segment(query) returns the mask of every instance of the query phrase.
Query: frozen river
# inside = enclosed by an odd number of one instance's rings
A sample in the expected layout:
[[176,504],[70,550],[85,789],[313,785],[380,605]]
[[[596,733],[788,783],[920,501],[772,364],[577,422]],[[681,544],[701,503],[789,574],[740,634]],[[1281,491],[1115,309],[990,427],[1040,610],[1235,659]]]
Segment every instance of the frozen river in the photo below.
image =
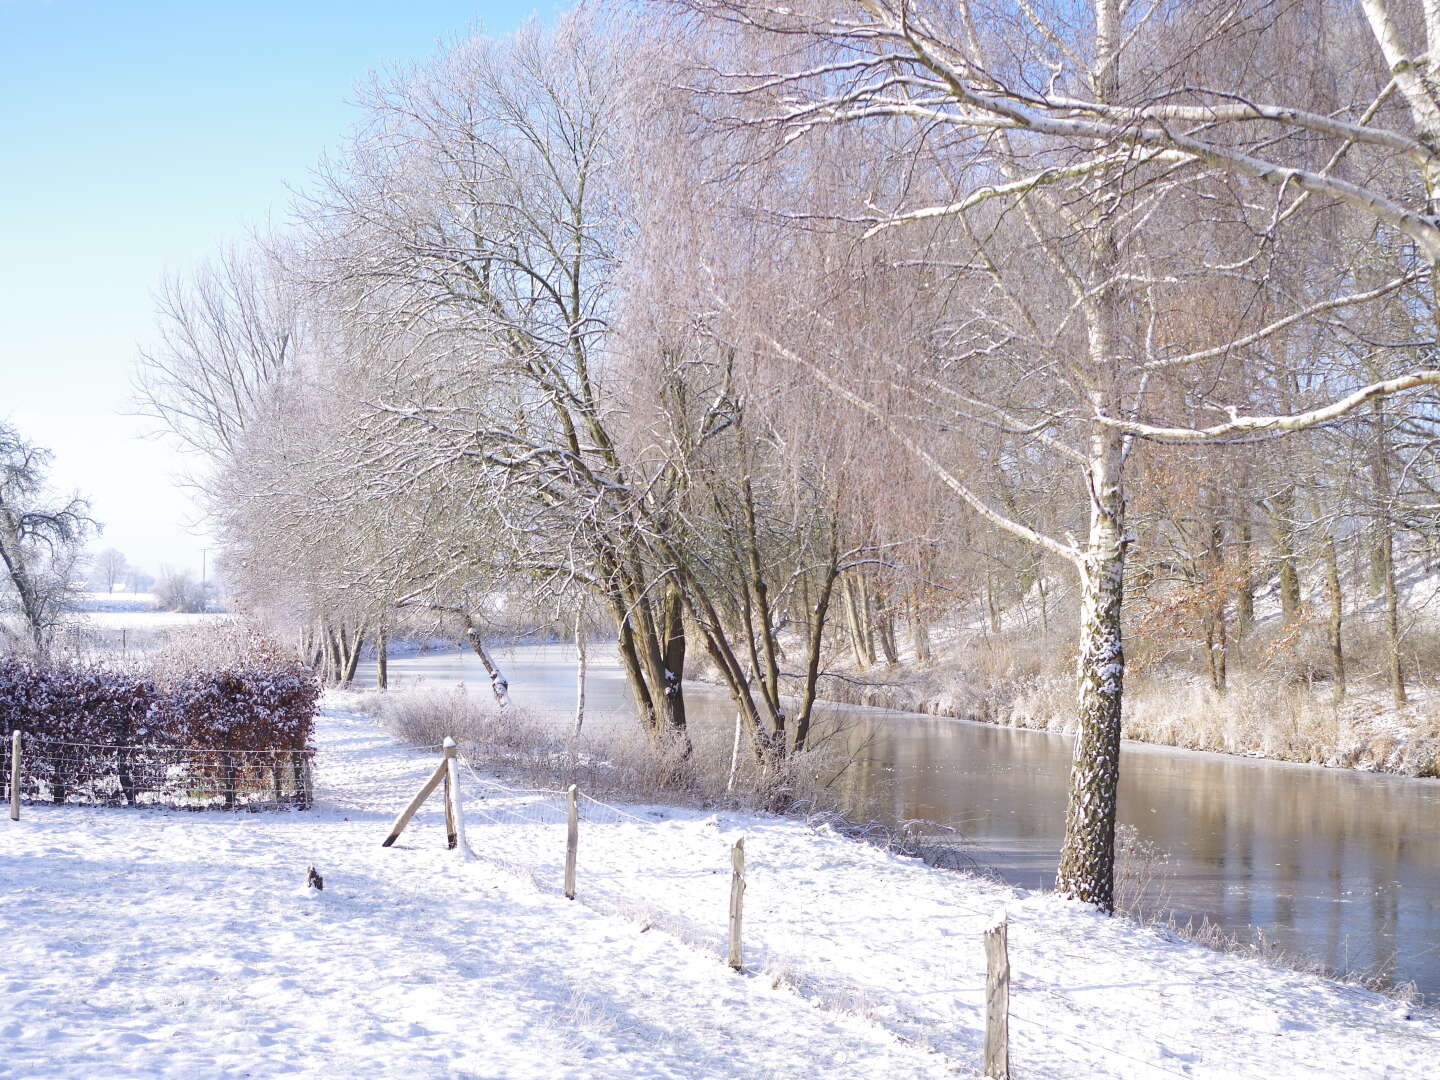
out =
[[[1341,971],[1366,970],[1393,957],[1396,980],[1414,980],[1426,994],[1440,994],[1440,782],[1125,744],[1118,818],[1169,856],[1164,883],[1169,905],[1181,921],[1202,917],[1245,936],[1258,927],[1270,941]],[[855,758],[838,783],[846,813],[860,820],[929,820],[960,829],[980,863],[1016,885],[1046,888],[1053,878],[1061,836],[1071,741],[1063,736],[878,709],[835,707],[826,710],[828,723],[841,724]],[[517,704],[573,710],[575,693],[574,649],[556,645],[522,647],[497,653]],[[726,694],[712,686],[686,684],[689,719],[698,753],[728,754],[735,713]],[[434,684],[489,683],[475,657],[458,651],[391,660],[392,684],[419,678]],[[589,724],[631,714],[629,694],[608,646],[595,646],[588,686]],[[373,683],[373,664],[361,676]]]

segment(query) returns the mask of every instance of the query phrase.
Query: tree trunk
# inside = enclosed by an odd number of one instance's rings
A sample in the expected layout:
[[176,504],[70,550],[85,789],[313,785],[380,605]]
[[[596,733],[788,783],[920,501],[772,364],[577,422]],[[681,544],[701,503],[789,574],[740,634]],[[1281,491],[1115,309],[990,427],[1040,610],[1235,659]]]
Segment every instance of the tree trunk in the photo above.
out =
[[866,671],[873,663],[873,655],[865,613],[864,588],[852,575],[845,579],[843,585],[844,605],[848,629],[857,669]]
[[634,628],[623,601],[612,598],[617,630],[617,650],[635,703],[642,728],[653,737],[659,729],[658,712],[636,645]]
[[989,629],[992,634],[998,636],[1002,630],[1000,613],[996,602],[993,583],[993,575],[988,571],[985,576],[985,599]]
[[1236,599],[1236,638],[1243,639],[1253,630],[1254,618],[1253,541],[1252,529],[1249,520],[1241,520],[1237,526],[1242,572],[1241,580]]
[[687,737],[687,718],[683,687],[687,643],[683,614],[683,597],[674,581],[667,583],[664,594],[661,624],[661,653],[663,666],[665,717],[669,733]]
[[912,642],[915,662],[926,663],[932,659],[932,646],[927,622],[925,621],[918,590],[912,598],[910,609]]
[[388,689],[388,636],[386,630],[382,629],[377,632],[375,640],[377,668],[377,689],[383,691]]
[[348,651],[344,659],[344,664],[341,682],[343,686],[349,687],[353,682],[362,652],[365,639],[365,628],[362,623],[356,630],[350,641]]
[[503,709],[510,705],[508,694],[508,682],[483,645],[479,631],[471,615],[467,612],[463,615],[465,628],[465,637],[480,660],[490,679],[491,687],[499,705]]
[[324,681],[332,685],[338,683],[343,665],[343,654],[339,636],[335,628],[327,626],[326,635],[327,650]]
[[1328,646],[1332,664],[1332,701],[1338,705],[1344,700],[1346,693],[1346,677],[1342,638],[1342,596],[1335,540],[1332,534],[1325,539],[1324,558],[1326,578],[1326,590],[1329,601],[1329,615],[1327,627]]
[[575,618],[574,629],[577,657],[576,679],[577,687],[577,697],[573,738],[578,741],[582,731],[585,713],[588,663],[588,653],[586,637],[582,621],[582,608],[577,607]]
[[823,646],[824,629],[835,582],[839,574],[834,531],[832,529],[832,542],[830,562],[820,588],[810,625],[810,631],[807,642],[806,671],[804,685],[796,718],[794,740],[794,750],[798,752],[806,748],[813,715],[813,707],[816,698]]
[[887,666],[894,667],[899,663],[899,657],[895,637],[895,619],[888,605],[883,607],[877,606],[875,625],[875,635],[879,642]]
[[1212,689],[1220,695],[1227,691],[1228,656],[1226,596],[1223,586],[1224,568],[1224,535],[1223,516],[1216,514],[1211,519],[1207,556],[1209,585],[1213,598],[1207,620],[1208,667],[1210,672]]
[[1293,516],[1295,493],[1293,487],[1285,487],[1275,498],[1274,522],[1279,594],[1283,623],[1289,624],[1299,617],[1302,601],[1298,572],[1296,567]]
[[1079,722],[1070,779],[1064,844],[1057,879],[1057,892],[1096,905],[1106,912],[1113,909],[1114,840],[1118,784],[1124,666],[1121,620],[1125,551],[1121,439],[1104,429],[1093,434],[1090,469],[1092,493],[1090,529],[1081,578],[1082,598],[1078,670]]
[[1375,441],[1371,470],[1376,493],[1377,507],[1375,522],[1377,539],[1376,550],[1377,567],[1384,596],[1387,649],[1387,670],[1394,706],[1401,707],[1408,703],[1400,649],[1400,635],[1398,615],[1398,593],[1395,570],[1392,507],[1393,492],[1388,455],[1388,436],[1383,401],[1378,398],[1371,403],[1374,419]]

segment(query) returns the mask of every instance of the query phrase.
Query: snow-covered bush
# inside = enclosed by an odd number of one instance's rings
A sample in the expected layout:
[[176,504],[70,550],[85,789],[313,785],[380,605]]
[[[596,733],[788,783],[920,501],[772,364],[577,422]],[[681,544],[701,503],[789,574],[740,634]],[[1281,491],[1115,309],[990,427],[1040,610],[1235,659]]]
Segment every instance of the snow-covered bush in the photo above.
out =
[[220,645],[209,635],[181,661],[182,648],[172,651],[154,673],[67,662],[0,661],[0,726],[25,732],[22,781],[26,795],[62,802],[73,797],[96,802],[179,802],[185,805],[236,804],[259,792],[267,800],[306,803],[305,763],[320,687],[312,672],[296,658],[250,630],[230,632]]
[[89,786],[102,777],[113,777],[126,801],[133,803],[138,795],[131,771],[109,747],[133,745],[137,740],[157,738],[152,719],[160,702],[153,682],[143,675],[75,664],[34,662],[11,659],[0,660],[0,722],[6,732],[19,728],[32,738],[23,757],[24,781],[45,785],[54,801],[62,802],[76,789]]

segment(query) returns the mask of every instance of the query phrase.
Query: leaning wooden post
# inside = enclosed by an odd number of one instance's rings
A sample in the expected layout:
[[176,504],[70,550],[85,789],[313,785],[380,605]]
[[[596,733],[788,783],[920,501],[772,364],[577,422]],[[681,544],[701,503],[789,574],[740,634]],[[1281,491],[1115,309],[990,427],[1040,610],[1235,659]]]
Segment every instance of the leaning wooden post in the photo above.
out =
[[732,847],[732,878],[729,913],[729,950],[728,963],[731,968],[737,971],[742,970],[742,937],[743,897],[745,889],[745,869],[744,840],[742,836]]
[[444,766],[445,771],[444,784],[444,795],[448,848],[455,849],[458,845],[462,831],[457,764],[458,750],[452,738],[447,736],[443,742]]
[[1009,1080],[1008,1055],[1008,1007],[1010,976],[1007,935],[1008,923],[1003,920],[984,932],[987,967],[986,992],[986,1020],[983,1075],[994,1080]]
[[572,784],[567,790],[567,843],[565,863],[564,892],[566,897],[573,900],[576,895],[576,877],[578,842],[578,787]]
[[15,729],[12,734],[10,782],[10,820],[19,820],[20,813],[21,742],[22,738],[21,729]]
[[382,844],[383,848],[392,846],[414,814],[446,776],[448,758],[443,760],[419,792],[396,818],[386,839]]

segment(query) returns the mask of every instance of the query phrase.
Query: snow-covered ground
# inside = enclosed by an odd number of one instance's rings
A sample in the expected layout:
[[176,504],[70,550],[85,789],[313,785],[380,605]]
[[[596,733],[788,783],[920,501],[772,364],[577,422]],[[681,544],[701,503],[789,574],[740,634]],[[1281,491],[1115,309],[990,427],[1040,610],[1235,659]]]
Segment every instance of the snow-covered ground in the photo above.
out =
[[[513,795],[464,770],[469,839],[478,859],[445,850],[438,800],[421,812],[394,848],[379,847],[389,821],[433,769],[436,755],[405,748],[333,697],[318,730],[318,805],[312,812],[226,815],[35,806],[0,824],[0,1078],[242,1077],[934,1077],[978,1073],[983,983],[981,932],[1002,909],[1008,916],[1013,975],[1012,1068],[1017,1077],[1397,1078],[1433,1076],[1440,1057],[1440,1023],[1373,995],[1185,944],[1058,900],[923,866],[790,819],[656,807],[587,807],[580,838],[579,903],[558,895],[565,832],[553,795]],[[725,926],[731,842],[746,836],[746,974],[731,973],[718,957]],[[326,877],[323,894],[303,886],[310,864]]]

